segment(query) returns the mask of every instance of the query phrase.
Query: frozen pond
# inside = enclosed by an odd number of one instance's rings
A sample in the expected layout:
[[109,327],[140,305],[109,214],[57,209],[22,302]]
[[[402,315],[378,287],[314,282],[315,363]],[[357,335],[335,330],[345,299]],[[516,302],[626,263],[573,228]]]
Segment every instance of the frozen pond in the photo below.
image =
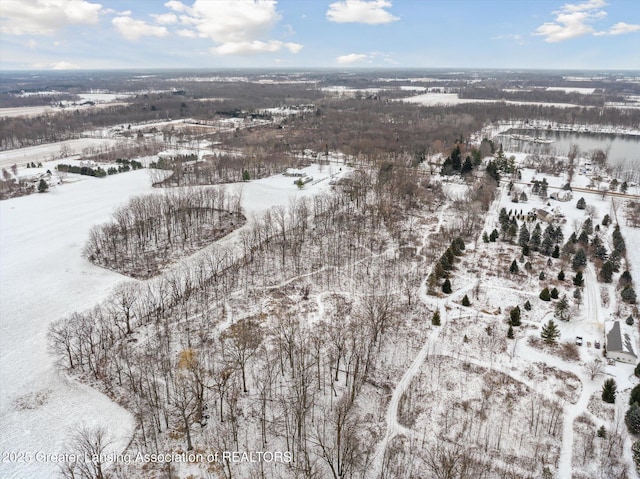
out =
[[[512,129],[498,136],[498,141],[502,142],[504,150],[536,153],[553,154],[566,157],[572,145],[577,145],[583,155],[599,148],[607,153],[610,165],[614,165],[624,162],[640,163],[640,136],[556,131],[552,131],[544,129]],[[545,140],[553,140],[549,144],[518,140],[511,138],[511,135],[524,135]]]

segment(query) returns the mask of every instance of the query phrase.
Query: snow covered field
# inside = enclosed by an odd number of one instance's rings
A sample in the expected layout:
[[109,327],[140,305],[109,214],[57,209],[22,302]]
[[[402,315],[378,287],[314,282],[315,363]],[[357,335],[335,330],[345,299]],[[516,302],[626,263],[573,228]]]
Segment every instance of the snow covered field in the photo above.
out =
[[80,153],[85,148],[101,148],[110,147],[124,140],[98,138],[82,138],[46,144],[0,152],[0,168],[8,168],[15,164],[19,166],[32,162],[42,162],[56,158],[60,158],[61,152],[65,151],[64,156],[69,156]]
[[425,106],[444,105],[455,105],[467,103],[490,103],[503,102],[507,104],[520,105],[531,105],[552,106],[561,108],[580,107],[579,105],[564,103],[533,102],[521,101],[512,101],[481,99],[471,99],[459,98],[458,94],[454,93],[426,93],[399,100],[400,101],[418,104]]
[[[1,325],[0,344],[1,359],[0,364],[0,451],[59,453],[71,452],[64,445],[77,425],[104,425],[114,438],[114,448],[125,448],[133,429],[133,419],[129,413],[98,392],[69,378],[57,369],[47,351],[47,331],[50,323],[73,312],[88,309],[104,299],[124,277],[93,265],[80,255],[90,227],[106,221],[115,207],[125,202],[130,195],[152,192],[147,169],[101,178],[81,177],[80,181],[64,185],[43,195],[38,194],[0,202],[1,229],[0,234],[0,308]],[[301,190],[294,184],[293,178],[280,175],[228,188],[242,191],[243,204],[248,216],[278,204],[286,205],[290,197],[311,195],[328,189],[330,176],[347,172],[346,166],[311,166],[304,171],[315,179]],[[49,479],[59,470],[54,462],[0,462],[0,477],[12,478]]]
[[[0,450],[9,451],[64,453],[68,434],[79,424],[104,425],[114,437],[116,446],[125,446],[133,429],[133,420],[130,414],[93,389],[69,379],[53,365],[47,350],[47,331],[50,323],[74,311],[89,308],[106,296],[123,277],[93,265],[80,256],[90,226],[107,220],[113,208],[131,195],[151,190],[148,172],[142,170],[102,179],[89,178],[54,190],[44,195],[35,195],[3,201],[0,205],[2,224],[0,232],[0,315],[2,319],[0,339],[0,417]],[[58,467],[52,462],[4,463],[0,464],[0,477],[51,479]]]

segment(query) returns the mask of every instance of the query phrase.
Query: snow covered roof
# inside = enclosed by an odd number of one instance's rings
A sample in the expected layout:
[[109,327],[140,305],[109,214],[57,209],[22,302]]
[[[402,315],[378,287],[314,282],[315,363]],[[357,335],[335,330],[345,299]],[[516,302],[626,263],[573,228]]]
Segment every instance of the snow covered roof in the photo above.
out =
[[607,352],[620,352],[632,355],[632,356],[637,357],[633,350],[630,338],[628,334],[624,334],[624,339],[621,330],[619,321],[615,321],[612,328],[607,334]]

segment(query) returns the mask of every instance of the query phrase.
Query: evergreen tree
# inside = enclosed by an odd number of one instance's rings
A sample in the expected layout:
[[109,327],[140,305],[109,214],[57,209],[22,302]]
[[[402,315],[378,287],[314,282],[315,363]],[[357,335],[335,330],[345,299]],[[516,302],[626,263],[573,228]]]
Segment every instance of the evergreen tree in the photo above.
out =
[[583,196],[578,201],[576,205],[577,209],[584,210],[586,207],[586,202]]
[[530,238],[530,234],[528,229],[525,224],[524,221],[520,228],[518,239],[518,244],[522,247],[526,246],[528,243]]
[[509,270],[511,274],[516,274],[519,272],[519,268],[515,259],[514,259],[511,264]]
[[509,325],[507,336],[508,339],[514,339],[514,333],[513,326],[511,325]]
[[495,242],[499,235],[499,234],[497,230],[498,229],[494,229],[491,233],[489,238],[491,242]]
[[618,281],[618,286],[619,288],[623,288],[632,284],[632,277],[629,271],[625,270],[621,275]]
[[561,271],[558,273],[557,279],[560,281],[564,281],[565,279],[565,274],[563,270],[559,270]]
[[636,402],[634,402],[627,411],[625,415],[625,422],[630,433],[633,434],[640,434],[640,405]]
[[49,188],[49,187],[47,183],[44,179],[40,179],[37,190],[38,190],[39,193],[43,193],[47,191]]
[[584,250],[582,249],[578,249],[572,261],[572,267],[574,271],[580,271],[586,266],[587,262],[586,254]]
[[539,274],[539,280],[544,281],[546,279],[546,275],[545,275],[544,271],[541,271]]
[[589,243],[589,238],[588,234],[584,231],[582,231],[578,237],[577,241],[580,244],[584,247],[586,247]]
[[470,306],[471,304],[469,299],[466,293],[462,300],[462,305],[466,307]]
[[543,235],[542,244],[541,242],[540,252],[548,257],[550,255],[553,249],[554,243],[553,234],[554,236],[554,231],[553,227],[549,225],[545,230]]
[[527,300],[524,304],[524,306],[525,310],[530,311],[532,308],[531,304],[529,300]]
[[597,436],[604,439],[606,438],[606,430],[604,426],[602,426],[598,429],[597,434]]
[[441,324],[440,314],[438,310],[436,310],[433,315],[432,318],[432,325],[436,326],[440,326]]
[[541,338],[548,344],[555,344],[557,340],[560,336],[560,333],[557,326],[553,320],[549,320],[547,324],[542,327],[541,334]]
[[620,231],[619,225],[616,225],[613,232],[612,237],[614,248],[614,250],[623,255],[626,251],[626,245],[623,237]]
[[569,309],[569,303],[565,294],[558,302],[555,307],[555,316],[564,321],[568,319],[567,316]]
[[541,229],[539,223],[537,223],[531,235],[529,245],[532,251],[538,251],[540,248],[541,240],[542,232],[541,234]]
[[559,292],[556,287],[553,287],[551,291],[550,292],[550,297],[553,299],[557,299],[559,296]]
[[624,288],[621,292],[621,297],[623,301],[629,304],[635,304],[636,302],[636,295],[635,291],[633,287],[629,285]]
[[518,305],[510,310],[510,325],[513,326],[520,326],[521,324],[521,311]]
[[625,321],[627,325],[632,326],[633,326],[634,322],[634,319],[632,315],[629,315],[626,319]]
[[629,405],[636,403],[640,404],[640,385],[635,385],[630,394]]
[[580,271],[578,271],[573,279],[573,282],[574,286],[579,287],[580,287],[584,286],[584,282],[583,273]]
[[617,386],[615,381],[613,378],[605,379],[602,390],[602,401],[609,403],[614,403],[616,398]]
[[449,294],[452,292],[451,283],[449,279],[446,279],[443,284],[442,287],[442,289],[443,293],[448,294]]
[[548,288],[545,287],[541,292],[539,296],[541,300],[545,301],[549,301],[551,300],[551,296],[549,291]]
[[559,258],[560,254],[560,250],[558,245],[555,245],[555,246],[551,254],[552,257],[555,258]]
[[522,255],[525,256],[529,256],[530,252],[530,249],[528,245],[526,243],[522,248]]
[[483,232],[482,238],[484,243],[489,243],[489,237],[487,233],[485,232],[487,231]]
[[612,282],[613,270],[613,264],[609,261],[605,261],[602,266],[602,267],[600,271],[600,280],[606,283],[610,283]]
[[593,222],[591,218],[587,218],[584,222],[582,228],[582,232],[587,233],[585,234],[589,235],[593,234]]
[[640,378],[640,363],[638,363],[635,368],[634,370],[634,374],[635,376]]
[[610,218],[609,214],[605,214],[602,221],[602,225],[606,227],[607,226],[610,224]]
[[563,242],[564,240],[564,235],[562,229],[563,228],[559,225],[555,228],[553,238],[555,243],[558,244]]

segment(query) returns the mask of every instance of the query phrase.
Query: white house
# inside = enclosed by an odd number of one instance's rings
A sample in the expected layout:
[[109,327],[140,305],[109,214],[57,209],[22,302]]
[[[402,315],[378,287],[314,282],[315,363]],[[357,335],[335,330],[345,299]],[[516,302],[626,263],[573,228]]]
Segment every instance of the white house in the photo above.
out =
[[632,346],[630,335],[621,332],[620,321],[615,321],[612,328],[609,331],[606,336],[606,354],[607,358],[613,359],[618,361],[635,365],[637,361],[637,357]]

